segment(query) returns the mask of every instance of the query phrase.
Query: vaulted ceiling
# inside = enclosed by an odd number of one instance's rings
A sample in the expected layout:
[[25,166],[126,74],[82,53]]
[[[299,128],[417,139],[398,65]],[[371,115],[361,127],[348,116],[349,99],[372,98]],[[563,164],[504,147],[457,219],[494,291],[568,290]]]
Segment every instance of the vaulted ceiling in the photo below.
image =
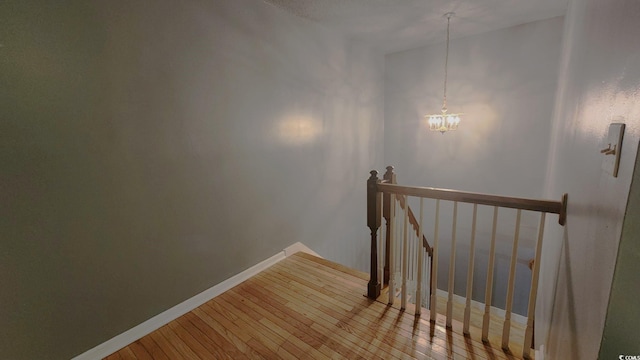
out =
[[294,14],[340,30],[351,37],[369,42],[382,52],[389,53],[431,44],[443,42],[446,29],[445,13],[453,11],[457,15],[452,19],[451,32],[452,38],[473,35],[534,21],[564,15],[567,7],[567,0],[263,0]]

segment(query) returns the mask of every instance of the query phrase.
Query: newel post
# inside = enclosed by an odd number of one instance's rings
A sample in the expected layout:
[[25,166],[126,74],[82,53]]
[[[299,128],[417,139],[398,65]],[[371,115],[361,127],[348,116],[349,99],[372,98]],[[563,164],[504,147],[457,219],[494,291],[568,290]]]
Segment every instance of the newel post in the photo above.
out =
[[[390,202],[391,194],[383,194],[383,216],[385,220],[386,224],[385,245],[384,280],[384,284],[388,284],[389,280],[390,272],[389,268],[390,260],[389,256],[390,238]],[[396,183],[396,174],[393,172],[394,168],[393,166],[387,166],[386,171],[383,178],[387,183],[394,184]]]
[[370,278],[368,285],[368,289],[367,296],[372,299],[376,299],[380,296],[381,286],[378,277],[377,231],[381,223],[381,197],[377,190],[377,185],[380,181],[378,178],[378,173],[375,169],[369,172],[371,175],[367,182],[367,225],[370,229],[371,233],[371,255]]

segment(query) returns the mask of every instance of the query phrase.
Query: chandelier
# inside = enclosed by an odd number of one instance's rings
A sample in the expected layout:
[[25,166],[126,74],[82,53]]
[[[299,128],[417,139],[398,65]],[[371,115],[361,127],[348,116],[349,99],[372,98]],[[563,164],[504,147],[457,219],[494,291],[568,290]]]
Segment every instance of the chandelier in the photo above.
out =
[[429,129],[432,131],[438,131],[443,134],[448,131],[456,131],[461,120],[461,113],[454,114],[452,113],[448,113],[447,104],[447,76],[448,68],[449,48],[450,26],[450,19],[456,14],[453,12],[449,12],[443,15],[447,18],[446,52],[445,59],[444,80],[443,105],[439,114],[427,115],[424,117],[428,119]]

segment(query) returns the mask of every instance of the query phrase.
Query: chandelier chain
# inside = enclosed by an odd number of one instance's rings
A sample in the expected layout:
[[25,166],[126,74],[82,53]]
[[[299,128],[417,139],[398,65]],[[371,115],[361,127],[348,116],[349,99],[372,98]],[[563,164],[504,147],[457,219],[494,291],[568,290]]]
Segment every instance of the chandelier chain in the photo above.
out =
[[447,15],[447,27],[446,44],[446,48],[444,77],[443,98],[443,105],[442,110],[445,111],[447,110],[447,85],[448,69],[449,49],[450,27],[450,21],[451,15]]

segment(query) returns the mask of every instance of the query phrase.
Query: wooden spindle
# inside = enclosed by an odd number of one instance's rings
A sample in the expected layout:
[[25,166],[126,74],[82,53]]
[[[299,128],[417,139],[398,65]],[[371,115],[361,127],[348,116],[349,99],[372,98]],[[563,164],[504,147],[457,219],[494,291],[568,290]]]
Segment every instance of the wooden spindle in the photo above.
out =
[[395,283],[394,279],[395,263],[394,255],[395,251],[394,247],[395,245],[395,226],[396,198],[396,194],[390,194],[390,201],[389,216],[390,220],[389,225],[390,229],[389,234],[389,240],[387,245],[389,264],[389,273],[388,292],[389,298],[388,303],[392,305],[394,303],[395,293]]
[[446,315],[447,316],[446,323],[447,328],[452,328],[453,295],[454,291],[455,262],[456,248],[456,236],[457,214],[458,203],[457,200],[454,204],[453,212],[452,231],[451,246],[449,266],[448,283],[448,295]]
[[424,254],[425,250],[423,247],[422,238],[423,240],[423,198],[420,198],[419,224],[418,229],[417,251],[418,253],[417,274],[416,295],[416,306],[415,315],[421,315],[422,299],[422,292],[423,270]]
[[536,251],[534,259],[534,265],[532,271],[532,277],[529,298],[527,316],[527,326],[525,332],[523,351],[523,358],[530,358],[530,351],[532,347],[533,337],[533,328],[535,313],[535,308],[538,283],[539,279],[540,259],[543,239],[546,213],[541,213],[537,242],[536,245]]
[[433,250],[428,258],[429,266],[426,271],[429,271],[427,279],[429,279],[429,286],[426,287],[429,289],[429,294],[426,298],[425,300],[427,304],[427,308],[431,310],[431,284],[433,284]]
[[[390,233],[390,216],[389,211],[391,203],[391,194],[385,193],[383,196],[383,216],[385,219],[386,225],[384,260],[384,264],[383,271],[384,273],[383,278],[384,284],[388,284],[390,271],[389,264]],[[394,170],[394,166],[387,166],[385,174],[383,175],[383,179],[388,183],[392,184],[396,184],[396,175],[393,170]]]
[[381,194],[377,190],[377,186],[380,181],[378,178],[378,173],[375,169],[370,172],[370,177],[367,182],[367,223],[371,233],[371,246],[370,269],[370,280],[368,284],[368,289],[367,296],[372,299],[376,299],[380,294],[381,288],[380,283],[378,280],[378,273],[377,262],[378,258],[377,249],[377,232],[381,222]]
[[[416,249],[415,245],[417,244],[417,235],[414,231],[410,230],[411,237],[412,241],[411,242],[408,250],[409,252],[409,260],[410,264],[409,271],[409,278],[413,281],[415,281],[416,264],[417,258]],[[410,229],[412,229],[411,226]]]
[[485,296],[485,309],[483,317],[482,341],[489,342],[488,337],[490,321],[490,309],[492,297],[493,277],[495,257],[495,247],[497,227],[498,209],[497,205],[494,208],[492,233],[490,249],[489,254],[489,262],[488,266],[486,283]]
[[381,292],[384,287],[385,283],[381,282],[384,278],[384,259],[386,251],[385,244],[385,237],[383,237],[381,233],[379,237],[378,235],[378,257],[377,261],[378,275],[378,279],[381,283]]
[[[394,266],[392,270],[391,276],[394,276],[394,283],[396,287],[394,290],[394,297],[399,298],[399,291],[397,291],[401,286],[401,279],[402,253],[402,223],[404,218],[400,201],[398,201],[396,205],[397,212],[395,221],[396,221],[395,227],[394,244]],[[399,200],[401,196],[397,195],[397,199]],[[397,282],[400,280],[400,283]]]
[[428,308],[431,309],[431,302],[432,290],[435,289],[436,285],[436,280],[433,275],[434,273],[434,266],[433,259],[434,249],[432,246],[431,251],[431,255],[429,258],[429,301]]
[[408,200],[405,196],[404,203],[405,201],[403,232],[402,254],[401,265],[402,282],[401,291],[401,309],[406,309],[407,299],[407,281],[409,260],[408,259],[408,207]]
[[503,325],[502,348],[506,350],[509,348],[509,341],[511,325],[511,321],[513,297],[515,285],[515,281],[517,257],[519,238],[521,219],[521,210],[517,209],[516,225],[510,267],[507,291],[507,296],[505,314],[505,319]]
[[466,299],[464,318],[463,330],[463,334],[468,335],[470,334],[469,328],[470,324],[471,304],[472,294],[473,276],[474,268],[475,246],[475,241],[477,218],[477,204],[474,204],[473,209],[472,230],[470,243],[469,262],[467,274]]
[[435,223],[434,228],[434,238],[433,251],[432,262],[431,271],[432,269],[431,278],[431,289],[430,312],[430,321],[435,322],[437,313],[436,309],[437,303],[436,296],[437,298],[437,277],[438,255],[438,250],[439,212],[439,207],[440,201],[438,198],[436,201]]

